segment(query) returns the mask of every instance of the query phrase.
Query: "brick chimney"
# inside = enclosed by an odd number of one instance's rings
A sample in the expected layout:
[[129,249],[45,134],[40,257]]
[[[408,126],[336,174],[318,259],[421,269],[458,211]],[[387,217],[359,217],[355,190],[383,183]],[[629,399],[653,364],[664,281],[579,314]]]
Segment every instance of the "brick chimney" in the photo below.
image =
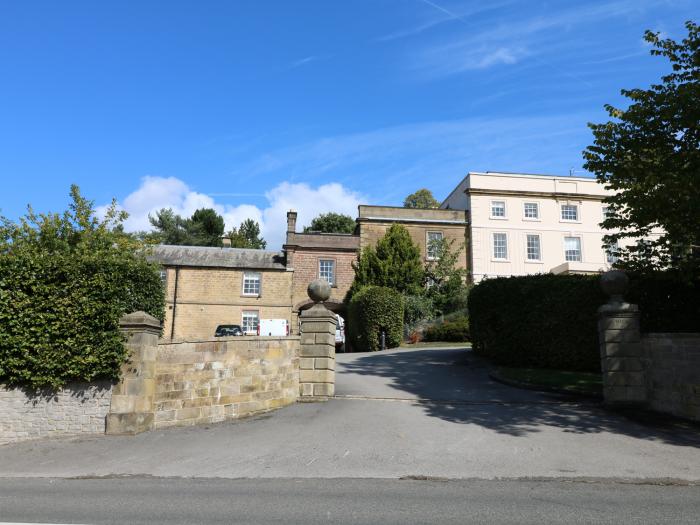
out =
[[296,230],[297,212],[294,210],[289,210],[287,213],[287,233],[294,233]]

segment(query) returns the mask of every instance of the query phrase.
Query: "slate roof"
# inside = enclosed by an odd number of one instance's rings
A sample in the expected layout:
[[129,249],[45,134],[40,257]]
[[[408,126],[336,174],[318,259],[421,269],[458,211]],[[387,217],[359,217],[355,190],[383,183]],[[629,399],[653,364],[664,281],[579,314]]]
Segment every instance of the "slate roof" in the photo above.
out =
[[189,246],[158,245],[153,247],[148,259],[166,266],[214,267],[223,268],[264,269],[281,270],[286,270],[284,253],[252,249],[228,248]]

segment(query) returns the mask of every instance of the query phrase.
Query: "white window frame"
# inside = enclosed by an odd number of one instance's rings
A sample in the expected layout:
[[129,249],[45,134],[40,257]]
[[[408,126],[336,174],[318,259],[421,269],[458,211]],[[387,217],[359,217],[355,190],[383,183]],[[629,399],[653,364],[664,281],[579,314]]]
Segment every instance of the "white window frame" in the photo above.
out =
[[[431,255],[431,244],[433,240],[437,240],[441,241],[444,240],[444,235],[442,231],[426,231],[426,259],[431,261],[436,260],[439,258],[437,253]],[[438,239],[430,239],[431,234],[438,234],[440,238]]]
[[[564,203],[560,203],[560,221],[562,222],[575,223],[579,223],[581,216],[580,211],[580,207],[578,204]],[[576,211],[576,219],[564,218],[564,211],[565,207],[573,207]]]
[[[523,220],[528,221],[541,221],[540,203],[535,201],[525,201],[523,204]],[[528,217],[527,214],[526,207],[529,205],[535,205],[537,213],[536,217]]]
[[[490,219],[499,220],[507,220],[507,205],[505,200],[490,200],[490,207],[489,211]],[[493,214],[494,207],[494,203],[503,203],[503,210],[504,216],[498,216]]]
[[[508,236],[507,232],[491,232],[491,260],[500,262],[509,261]],[[505,257],[501,258],[496,256],[496,235],[502,235],[505,239]]]
[[[259,310],[243,310],[241,313],[241,327],[244,333],[249,335],[252,334],[257,334],[257,329],[259,325],[260,319]],[[246,317],[254,317],[255,321],[250,329],[246,329],[248,328],[246,321]]]
[[605,252],[606,260],[607,264],[612,265],[616,263],[619,259],[618,251],[620,247],[617,240],[614,246],[610,246],[605,248]]
[[[318,263],[318,278],[326,280],[332,287],[336,285],[336,260],[332,258],[319,258]],[[331,279],[329,280],[326,275],[323,275],[322,270],[322,263],[331,263]]]
[[[242,282],[241,295],[248,297],[260,297],[262,294],[262,274],[259,272],[244,272],[242,278]],[[246,291],[246,280],[252,281],[252,276],[256,276],[258,285],[257,286],[258,292]]]
[[[537,233],[525,233],[525,262],[532,263],[542,263],[542,246],[541,235]],[[528,239],[530,237],[536,237],[538,240],[538,258],[534,259],[530,258],[529,250]]]
[[[566,235],[563,240],[563,246],[564,258],[565,262],[583,262],[583,245],[581,236],[573,235]],[[578,259],[567,259],[567,245],[566,243],[567,239],[578,239]]]
[[601,209],[602,219],[603,221],[608,218],[609,210],[609,206],[604,205]]

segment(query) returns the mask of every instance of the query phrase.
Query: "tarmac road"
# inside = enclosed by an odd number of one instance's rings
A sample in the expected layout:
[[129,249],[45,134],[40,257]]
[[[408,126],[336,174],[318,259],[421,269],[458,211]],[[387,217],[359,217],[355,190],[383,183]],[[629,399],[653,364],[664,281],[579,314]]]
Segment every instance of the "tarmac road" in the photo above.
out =
[[219,479],[128,478],[124,479],[30,479],[0,480],[0,522],[95,524],[137,524],[266,523],[305,524],[328,523],[350,524],[467,523],[544,524],[550,523],[589,524],[651,523],[656,524],[695,524],[700,513],[700,487],[635,485],[603,482],[521,481],[419,481],[348,479],[223,480]]

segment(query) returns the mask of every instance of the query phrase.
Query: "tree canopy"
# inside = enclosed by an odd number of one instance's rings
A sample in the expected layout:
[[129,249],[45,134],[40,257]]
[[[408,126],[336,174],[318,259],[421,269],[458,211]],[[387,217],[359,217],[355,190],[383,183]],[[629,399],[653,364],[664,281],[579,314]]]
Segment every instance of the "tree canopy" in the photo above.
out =
[[251,219],[247,219],[242,222],[238,228],[234,227],[225,235],[231,242],[231,247],[238,248],[265,249],[268,243],[260,236],[260,228],[259,224]]
[[113,202],[102,219],[97,217],[93,203],[82,196],[77,186],[71,186],[71,205],[65,213],[36,214],[31,210],[17,223],[0,218],[0,382],[37,388],[62,386],[71,381],[91,381],[101,378],[116,379],[128,353],[118,326],[119,319],[123,314],[143,310],[162,320],[164,316],[164,295],[158,266],[146,260],[147,251],[143,244],[123,232],[120,226],[126,217]]
[[137,235],[147,242],[161,244],[196,246],[213,246],[218,247],[222,246],[222,238],[224,234],[224,218],[213,209],[209,208],[197,209],[190,218],[184,218],[177,214],[171,208],[156,211],[154,216],[149,215],[149,220],[154,230],[150,232]]
[[[679,43],[670,39],[661,39],[658,33],[646,32],[644,38],[653,48],[650,54],[668,58],[672,71],[647,89],[624,89],[620,92],[631,102],[625,110],[609,105],[604,106],[612,120],[601,124],[590,124],[595,142],[584,151],[585,168],[596,175],[597,180],[617,193],[605,199],[609,212],[602,224],[605,229],[620,230],[604,236],[604,243],[614,247],[620,239],[638,240],[627,248],[617,248],[622,266],[640,270],[671,267],[684,268],[697,267],[700,247],[700,27],[691,21],[685,23],[689,35]],[[664,229],[659,237],[651,235],[656,228]]]
[[313,219],[310,225],[304,228],[304,233],[312,232],[331,233],[345,233],[350,234],[354,232],[356,224],[354,219],[347,215],[331,212],[325,214],[321,214]]
[[403,206],[406,208],[439,208],[440,204],[434,197],[431,191],[425,188],[423,188],[409,195],[405,198]]
[[386,233],[377,243],[376,247],[368,246],[362,250],[357,262],[353,265],[355,272],[355,278],[351,292],[367,285],[373,285],[391,288],[399,292],[410,294],[419,294],[423,286],[425,273],[419,248],[412,240],[407,229],[400,224],[393,224]]

